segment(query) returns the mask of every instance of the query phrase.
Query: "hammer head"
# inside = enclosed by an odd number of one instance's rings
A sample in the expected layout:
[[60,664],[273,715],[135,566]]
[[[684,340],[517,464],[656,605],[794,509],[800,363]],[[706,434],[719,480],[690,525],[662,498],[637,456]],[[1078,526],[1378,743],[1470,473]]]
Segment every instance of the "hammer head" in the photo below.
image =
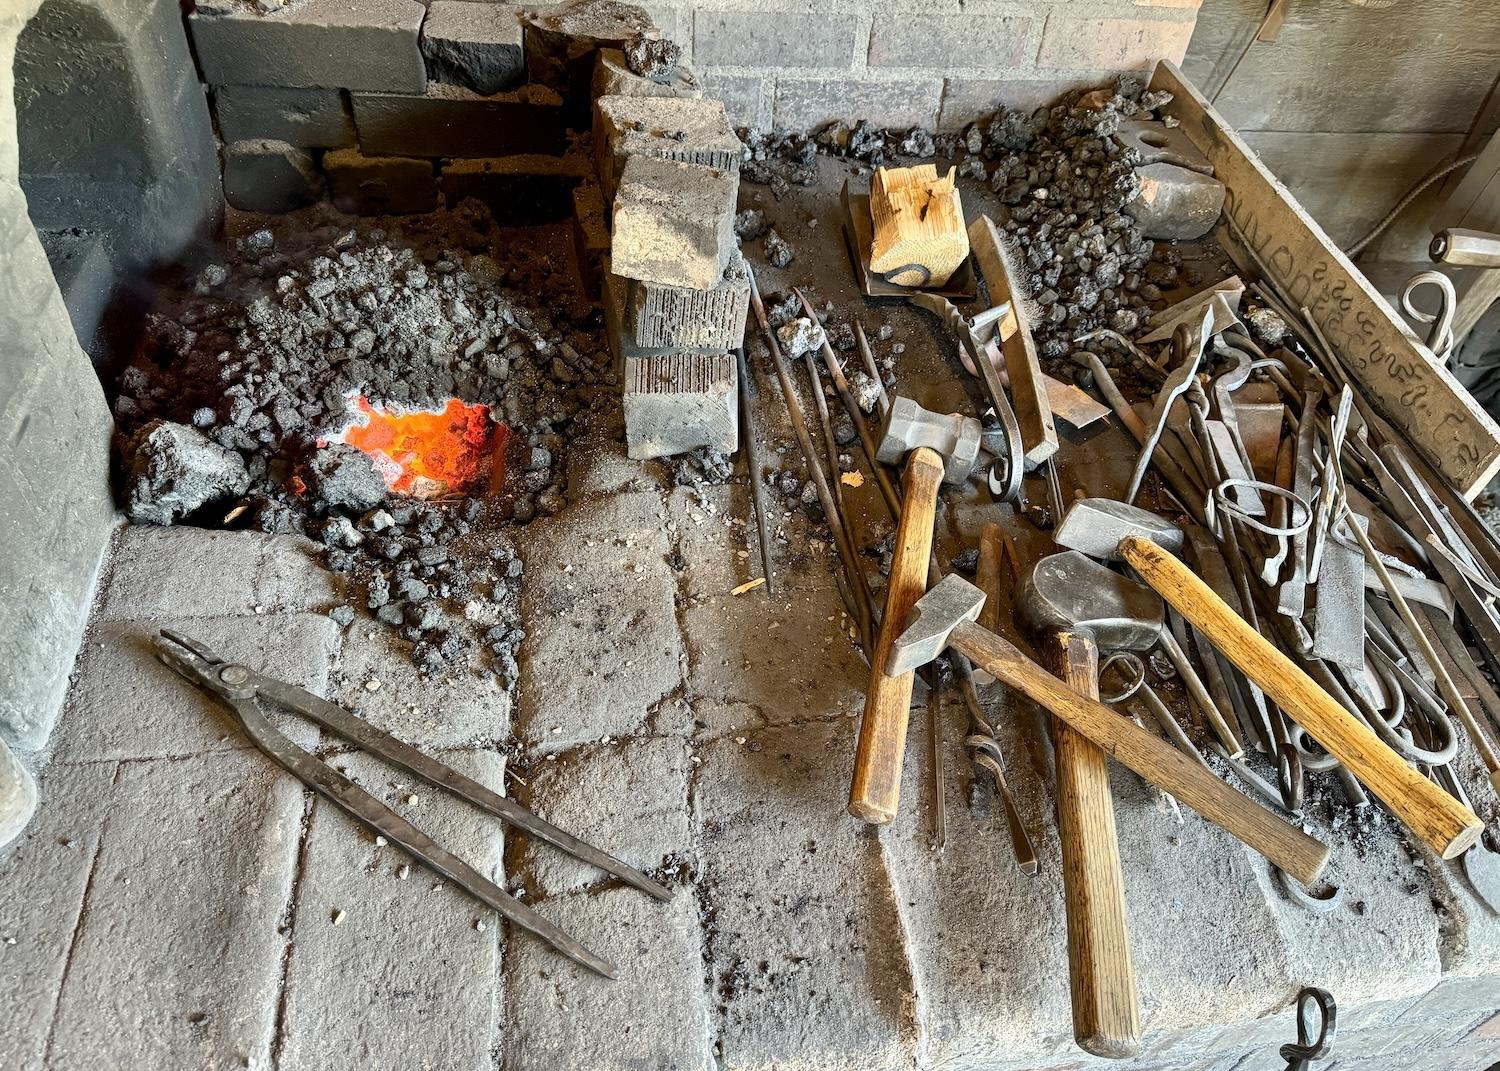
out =
[[1105,498],[1085,498],[1074,503],[1054,532],[1054,542],[1063,547],[1105,560],[1119,560],[1118,545],[1126,536],[1140,536],[1175,554],[1181,550],[1184,540],[1181,529],[1158,515],[1135,506]]
[[887,464],[899,464],[910,451],[920,447],[928,447],[939,453],[944,459],[944,482],[955,483],[967,479],[975,466],[981,441],[982,427],[978,419],[955,413],[942,415],[927,410],[909,398],[898,396],[893,399],[881,428],[877,459]]
[[1060,631],[1088,631],[1102,650],[1146,650],[1156,644],[1164,624],[1164,603],[1151,588],[1124,576],[1078,551],[1065,551],[1038,560],[1022,579],[1016,612],[1023,626],[1035,636],[1045,636]]
[[939,656],[947,646],[950,633],[962,622],[976,620],[984,603],[985,593],[956,574],[948,574],[915,603],[909,625],[893,642],[886,668],[887,675],[896,676],[912,671]]

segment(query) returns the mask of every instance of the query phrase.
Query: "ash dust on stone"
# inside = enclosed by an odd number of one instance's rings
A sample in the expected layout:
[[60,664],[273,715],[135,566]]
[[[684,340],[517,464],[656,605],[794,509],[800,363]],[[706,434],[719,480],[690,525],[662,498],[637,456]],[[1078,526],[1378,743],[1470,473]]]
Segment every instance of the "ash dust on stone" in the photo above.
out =
[[[566,506],[566,450],[591,413],[612,411],[618,386],[595,312],[574,320],[573,276],[545,250],[546,237],[497,228],[484,205],[471,199],[450,212],[357,223],[320,207],[232,241],[227,257],[161,297],[142,350],[118,378],[115,401],[117,484],[127,514],[134,523],[253,527],[266,532],[303,534],[321,543],[325,566],[350,578],[351,601],[402,636],[419,671],[434,676],[470,657],[489,665],[507,689],[515,683],[522,560],[506,531]],[[424,500],[392,494],[368,454],[335,440],[356,418],[360,398],[394,411],[440,411],[450,399],[484,406],[508,431],[503,492],[483,498],[477,488]],[[344,627],[355,621],[354,606],[339,606],[331,614]]]

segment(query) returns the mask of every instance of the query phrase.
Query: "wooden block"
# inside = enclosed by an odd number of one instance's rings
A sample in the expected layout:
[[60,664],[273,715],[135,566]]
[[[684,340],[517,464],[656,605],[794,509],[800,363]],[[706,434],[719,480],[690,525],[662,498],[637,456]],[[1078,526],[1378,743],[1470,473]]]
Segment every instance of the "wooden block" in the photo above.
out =
[[[969,253],[969,242],[953,168],[940,179],[934,165],[925,164],[910,168],[877,169],[871,183],[870,202],[873,231],[870,271],[898,284],[910,286],[943,286]],[[898,270],[908,265],[920,265],[922,269]]]

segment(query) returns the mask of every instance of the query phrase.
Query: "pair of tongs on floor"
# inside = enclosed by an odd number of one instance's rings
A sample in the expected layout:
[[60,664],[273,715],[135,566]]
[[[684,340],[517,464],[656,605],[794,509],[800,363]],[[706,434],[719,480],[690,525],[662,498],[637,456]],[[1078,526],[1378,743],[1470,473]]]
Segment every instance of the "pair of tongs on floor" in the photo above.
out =
[[430,869],[447,878],[521,928],[541,938],[570,959],[606,977],[615,978],[614,968],[545,918],[510,895],[365,790],[301,748],[274,727],[255,701],[259,698],[306,717],[370,753],[461,798],[532,835],[595,866],[659,900],[670,900],[671,891],[636,869],[539,818],[526,809],[307,690],[270,678],[247,666],[222,659],[203,644],[165,628],[154,641],[159,658],[183,676],[223,700],[246,735],[266,755],[313,790],[377,834],[400,847]]

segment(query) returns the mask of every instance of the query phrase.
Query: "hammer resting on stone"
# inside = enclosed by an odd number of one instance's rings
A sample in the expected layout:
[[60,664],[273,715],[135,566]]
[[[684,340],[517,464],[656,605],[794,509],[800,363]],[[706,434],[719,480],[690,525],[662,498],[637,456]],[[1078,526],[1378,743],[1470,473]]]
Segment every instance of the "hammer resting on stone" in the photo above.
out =
[[903,481],[903,504],[892,560],[883,619],[871,661],[871,670],[859,735],[848,809],[853,816],[869,823],[890,823],[897,811],[913,681],[912,671],[889,677],[883,671],[892,644],[926,585],[931,553],[937,493],[940,482],[961,482],[972,472],[980,447],[981,427],[976,419],[955,414],[937,415],[905,397],[894,398],[882,424],[877,459],[890,464],[907,458]]
[[1058,717],[1150,783],[1171,794],[1260,853],[1286,873],[1307,885],[1317,880],[1329,855],[1327,847],[1235,790],[1158,737],[1058,679],[1009,642],[974,623],[984,602],[983,592],[959,576],[949,574],[916,603],[910,625],[889,646],[889,658],[883,664],[888,677],[909,674],[951,646],[1007,686],[1016,689]]
[[1076,501],[1054,533],[1056,543],[1093,556],[1126,563],[1284,711],[1300,725],[1443,859],[1453,858],[1470,848],[1483,831],[1483,824],[1470,808],[1422,776],[1293,662],[1254,629],[1173,554],[1183,541],[1183,531],[1154,513],[1113,500],[1093,498]]

